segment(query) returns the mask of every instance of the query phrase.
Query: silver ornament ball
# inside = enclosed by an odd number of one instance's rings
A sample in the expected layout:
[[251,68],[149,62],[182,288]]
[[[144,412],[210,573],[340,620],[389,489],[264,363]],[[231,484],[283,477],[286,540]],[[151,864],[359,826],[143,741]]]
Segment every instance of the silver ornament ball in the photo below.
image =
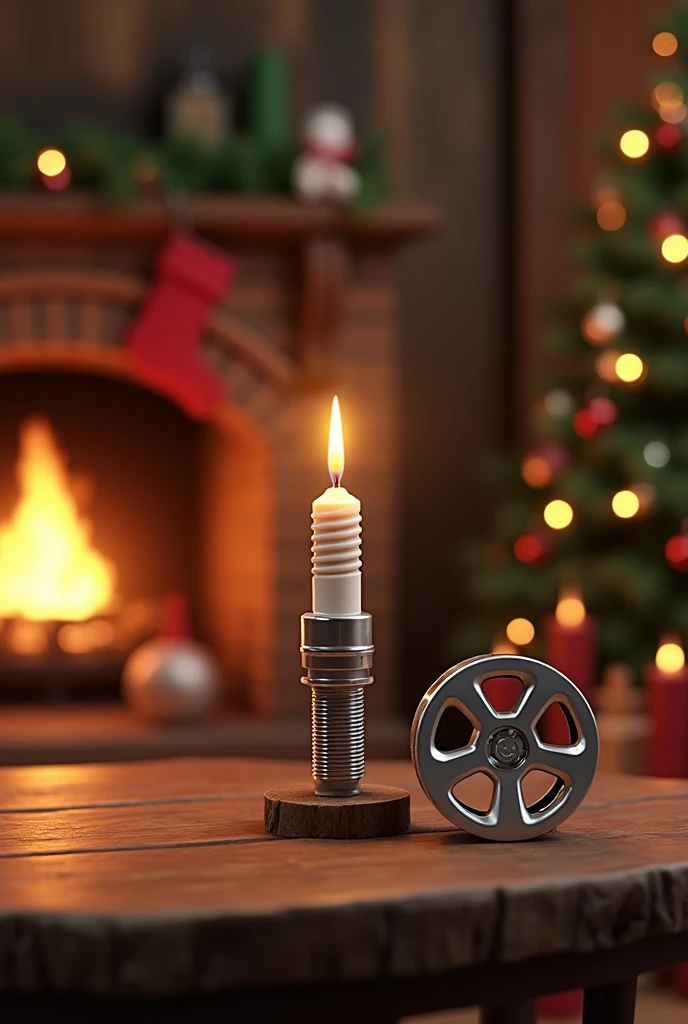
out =
[[136,649],[127,660],[123,671],[122,684],[125,697],[131,708],[143,717],[158,722],[181,722],[198,721],[208,716],[217,704],[220,691],[220,669],[217,661],[209,649],[196,641],[185,638],[161,638],[150,639]]

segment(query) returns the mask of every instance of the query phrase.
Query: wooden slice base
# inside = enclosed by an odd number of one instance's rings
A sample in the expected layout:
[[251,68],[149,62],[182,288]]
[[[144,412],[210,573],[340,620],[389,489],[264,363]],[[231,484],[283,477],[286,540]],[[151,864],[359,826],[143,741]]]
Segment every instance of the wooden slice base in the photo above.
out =
[[410,823],[410,794],[405,790],[384,786],[363,786],[361,795],[349,797],[316,796],[308,784],[269,790],[265,793],[265,827],[268,832],[287,838],[366,839],[395,835],[406,831]]

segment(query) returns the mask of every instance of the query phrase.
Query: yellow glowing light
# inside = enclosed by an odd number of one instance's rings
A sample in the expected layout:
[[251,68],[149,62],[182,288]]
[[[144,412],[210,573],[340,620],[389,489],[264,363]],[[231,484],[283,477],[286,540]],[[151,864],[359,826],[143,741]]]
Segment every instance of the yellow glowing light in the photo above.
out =
[[523,480],[530,486],[536,488],[546,487],[552,481],[553,475],[551,464],[543,456],[537,455],[533,455],[525,458],[522,464],[521,469]]
[[632,383],[640,380],[644,373],[645,368],[642,359],[634,353],[624,353],[615,358],[614,363],[614,372],[617,378],[625,383]]
[[628,490],[621,490],[614,495],[612,501],[612,508],[614,512],[618,517],[626,519],[634,517],[638,512],[640,508],[640,501],[638,496],[634,491]]
[[685,664],[685,654],[682,645],[678,642],[673,640],[660,643],[656,653],[655,662],[658,669],[664,673],[671,674],[681,671]]
[[329,433],[328,456],[328,468],[331,479],[334,486],[340,486],[345,464],[345,455],[342,424],[339,400],[337,395],[334,395],[332,403]]
[[563,529],[569,526],[573,520],[574,516],[572,507],[569,503],[561,499],[555,499],[547,504],[544,510],[543,515],[546,524],[553,529]]
[[67,165],[66,157],[60,150],[54,149],[45,149],[38,154],[37,161],[37,166],[39,171],[47,177],[56,177],[64,171]]
[[514,645],[521,646],[529,644],[534,639],[535,631],[533,624],[528,620],[524,618],[515,618],[509,622],[506,628],[506,635],[508,639]]
[[10,521],[0,526],[0,616],[34,620],[86,620],[107,607],[113,595],[115,576],[114,567],[90,545],[91,523],[80,517],[62,454],[47,420],[35,417],[22,426],[17,471],[20,495]]
[[574,628],[580,626],[584,621],[586,617],[586,611],[582,596],[577,588],[569,587],[561,591],[561,593],[556,607],[555,614],[556,621],[561,625],[570,628]]
[[626,221],[627,213],[622,203],[615,199],[610,199],[601,203],[597,210],[596,216],[599,227],[606,231],[614,231],[620,229]]
[[643,156],[648,152],[649,146],[649,137],[644,131],[637,129],[632,129],[625,132],[620,138],[619,145],[622,153],[630,159],[637,159]]
[[667,57],[672,55],[678,50],[678,41],[675,35],[668,31],[663,31],[656,34],[652,41],[652,49],[658,56]]
[[667,262],[676,264],[684,261],[688,256],[688,238],[681,234],[672,234],[663,240],[661,247],[661,251],[662,255]]

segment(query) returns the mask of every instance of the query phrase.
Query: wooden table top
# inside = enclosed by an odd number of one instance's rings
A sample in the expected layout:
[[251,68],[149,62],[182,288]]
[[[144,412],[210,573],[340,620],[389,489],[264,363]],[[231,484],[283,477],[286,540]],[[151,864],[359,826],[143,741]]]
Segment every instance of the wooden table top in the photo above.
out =
[[263,832],[263,790],[305,780],[308,769],[300,763],[241,760],[172,760],[141,763],[9,768],[0,770],[0,990],[56,990],[139,996],[218,991],[246,986],[425,976],[470,965],[517,962],[545,955],[609,950],[650,937],[688,931],[688,782],[599,775],[584,805],[557,833],[523,844],[484,843],[452,828],[423,797],[408,762],[379,762],[368,765],[368,781],[407,787],[412,791],[412,829],[404,837],[360,842],[280,840]]

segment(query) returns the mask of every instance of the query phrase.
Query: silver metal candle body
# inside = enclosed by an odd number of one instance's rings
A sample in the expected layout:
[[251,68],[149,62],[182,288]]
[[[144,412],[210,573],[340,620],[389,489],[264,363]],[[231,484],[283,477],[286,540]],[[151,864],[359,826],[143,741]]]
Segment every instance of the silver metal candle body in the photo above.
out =
[[311,687],[311,736],[312,770],[316,794],[342,797],[358,795],[364,773],[364,688],[374,680],[371,674],[374,649],[372,641],[372,617],[366,612],[354,615],[332,616],[306,612],[301,619],[301,648],[302,666],[306,672],[301,681]]

